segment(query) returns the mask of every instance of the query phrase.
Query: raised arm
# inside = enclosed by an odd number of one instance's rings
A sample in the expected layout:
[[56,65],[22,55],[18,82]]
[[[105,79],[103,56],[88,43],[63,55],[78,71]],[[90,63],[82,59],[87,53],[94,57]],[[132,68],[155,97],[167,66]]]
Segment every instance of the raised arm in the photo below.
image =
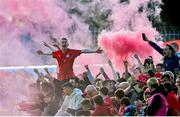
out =
[[84,49],[80,51],[83,53],[102,53],[102,51],[103,51],[100,47],[96,49]]
[[48,48],[52,51],[55,51],[55,49],[50,46],[50,45],[43,41],[43,45]]
[[114,79],[114,80],[118,80],[118,76],[115,70],[111,61],[109,60],[108,59],[108,63],[112,71],[112,72]]
[[52,56],[52,53],[45,53],[41,50],[37,50],[39,51],[36,51],[38,55],[41,55]]
[[163,49],[161,48],[155,43],[149,40],[145,34],[143,32],[142,35],[143,40],[148,42],[151,47],[152,47],[162,55],[163,55]]
[[142,73],[144,71],[144,67],[138,55],[136,53],[134,56],[135,60],[136,59],[141,70]]
[[106,73],[105,72],[103,68],[101,66],[100,71],[101,73],[105,79],[105,80],[109,80],[110,79]]
[[44,70],[47,74],[44,76],[52,83],[53,82],[55,78],[49,73],[48,68],[44,68]]
[[89,80],[91,83],[92,85],[94,81],[94,78],[90,70],[88,65],[85,65],[85,67],[87,71]]
[[125,71],[125,79],[128,79],[128,62],[129,61],[125,60],[122,62],[124,63]]

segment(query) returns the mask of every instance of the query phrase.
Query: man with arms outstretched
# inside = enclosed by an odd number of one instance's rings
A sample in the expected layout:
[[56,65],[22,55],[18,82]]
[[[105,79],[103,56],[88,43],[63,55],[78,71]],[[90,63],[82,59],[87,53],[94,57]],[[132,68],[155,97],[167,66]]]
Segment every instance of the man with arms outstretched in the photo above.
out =
[[58,79],[61,80],[68,80],[73,77],[75,77],[75,75],[73,71],[73,65],[75,58],[81,54],[82,53],[102,53],[102,50],[99,48],[95,50],[86,49],[82,50],[77,50],[68,48],[69,44],[68,41],[69,40],[65,38],[61,38],[60,41],[59,45],[58,45],[60,49],[56,50],[58,51],[54,51],[51,53],[45,53],[40,50],[39,50],[36,52],[40,55],[49,55],[54,57],[52,58],[55,58],[58,62],[59,71],[58,75]]

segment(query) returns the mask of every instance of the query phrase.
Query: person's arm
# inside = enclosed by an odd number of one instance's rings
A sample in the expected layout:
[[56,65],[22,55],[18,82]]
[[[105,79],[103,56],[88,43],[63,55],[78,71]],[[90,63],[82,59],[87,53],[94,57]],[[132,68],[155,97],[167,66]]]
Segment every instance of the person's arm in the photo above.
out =
[[43,45],[48,48],[52,51],[55,51],[55,49],[50,46],[50,45],[43,41]]
[[95,78],[99,78],[97,77],[101,75],[101,72],[99,72],[96,76]]
[[[34,69],[34,71],[37,75],[38,76],[37,83],[46,82],[47,82],[47,81],[42,73],[39,72],[38,69]],[[39,85],[39,84],[38,83],[38,85]]]
[[105,80],[109,80],[110,79],[106,73],[105,72],[103,68],[101,66],[100,71],[101,73],[105,79]]
[[90,70],[88,65],[85,65],[85,69],[86,68],[89,80],[91,83],[92,85],[94,81],[94,78]]
[[134,56],[135,60],[136,59],[141,70],[142,73],[144,71],[144,67],[138,55],[136,53]]
[[128,61],[126,60],[124,61],[123,61],[125,69],[125,79],[128,79]]
[[44,69],[47,74],[44,76],[52,83],[53,83],[55,78],[49,73],[48,68],[44,68]]
[[114,80],[118,80],[118,75],[117,75],[115,70],[113,66],[111,61],[109,60],[108,59],[108,63],[112,71],[112,72],[114,79]]
[[149,56],[150,64],[150,69],[154,72],[155,72],[155,68],[154,63],[152,56]]
[[162,55],[163,55],[163,49],[161,48],[155,43],[149,40],[143,32],[142,34],[143,40],[148,42],[151,47],[152,47]]
[[39,50],[37,52],[38,55],[43,55],[52,56],[52,53],[44,53],[43,51]]
[[80,51],[83,53],[102,53],[103,50],[99,47],[100,48],[94,49],[96,50],[92,49],[84,49]]

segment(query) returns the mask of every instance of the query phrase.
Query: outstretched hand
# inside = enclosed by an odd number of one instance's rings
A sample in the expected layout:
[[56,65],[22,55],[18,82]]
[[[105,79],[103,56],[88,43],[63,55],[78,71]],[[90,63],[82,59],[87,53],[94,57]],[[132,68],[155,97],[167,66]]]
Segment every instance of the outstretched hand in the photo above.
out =
[[143,40],[149,42],[149,40],[145,34],[146,33],[142,33],[142,36]]
[[128,62],[129,61],[125,60],[123,62],[125,66],[128,66]]
[[98,47],[96,51],[96,53],[102,53],[103,51],[101,47]]
[[112,65],[112,64],[111,60],[108,59],[108,63],[111,67]]
[[43,55],[44,54],[41,50],[37,50],[39,51],[36,51],[38,55]]
[[88,71],[89,67],[88,65],[87,65],[84,66]]
[[136,54],[135,53],[134,58],[138,59],[140,57]]

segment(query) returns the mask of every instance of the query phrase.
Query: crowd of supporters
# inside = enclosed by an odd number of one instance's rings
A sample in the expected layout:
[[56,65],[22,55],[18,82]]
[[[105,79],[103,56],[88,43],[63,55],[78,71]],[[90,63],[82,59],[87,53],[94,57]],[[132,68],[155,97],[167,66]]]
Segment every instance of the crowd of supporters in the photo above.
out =
[[19,104],[20,111],[24,111],[32,115],[41,116],[180,116],[180,70],[178,52],[178,48],[177,44],[173,44],[165,46],[165,48],[161,48],[153,42],[148,40],[148,38],[143,33],[143,39],[148,42],[150,46],[157,50],[163,57],[163,61],[156,64],[151,56],[145,59],[144,63],[141,61],[139,55],[134,54],[134,58],[138,63],[138,67],[129,69],[129,64],[127,60],[123,61],[125,72],[121,75],[115,70],[111,61],[108,61],[109,66],[112,70],[113,78],[110,78],[103,68],[101,67],[97,75],[93,74],[92,73],[88,65],[84,66],[87,71],[83,71],[81,78],[76,76],[68,78],[61,80],[55,78],[49,73],[47,68],[43,70],[45,70],[47,74],[42,74],[36,68],[34,71],[38,77],[37,81],[29,86],[32,94],[29,102],[24,102]]

